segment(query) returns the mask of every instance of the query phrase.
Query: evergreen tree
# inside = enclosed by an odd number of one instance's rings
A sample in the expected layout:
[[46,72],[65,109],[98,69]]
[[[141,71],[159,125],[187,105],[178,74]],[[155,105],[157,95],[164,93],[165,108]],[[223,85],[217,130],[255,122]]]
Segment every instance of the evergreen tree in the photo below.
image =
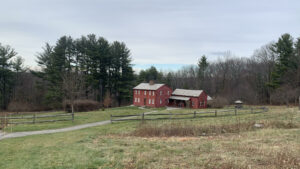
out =
[[277,55],[277,57],[275,65],[275,69],[272,73],[271,78],[272,76],[272,80],[269,86],[274,89],[278,88],[281,85],[285,83],[294,83],[291,81],[294,74],[297,69],[298,65],[297,64],[297,59],[294,52],[293,43],[293,38],[288,34],[283,34],[279,39],[273,46],[273,50]]
[[112,68],[113,66],[113,73],[111,74],[111,78],[114,84],[111,86],[114,86],[114,90],[115,90],[119,106],[121,105],[121,101],[124,100],[129,100],[131,97],[132,92],[131,91],[133,86],[133,82],[134,78],[132,66],[131,64],[130,51],[126,46],[124,43],[116,42],[115,42],[111,45],[110,49],[111,53],[110,53],[112,58],[114,58],[113,61]]
[[198,62],[198,77],[200,81],[200,85],[201,89],[203,87],[203,83],[206,75],[206,71],[209,65],[209,62],[208,64],[207,59],[205,55],[204,54]]
[[12,70],[13,66],[13,62],[10,60],[17,55],[17,54],[14,49],[13,49],[9,46],[2,46],[0,42],[0,102],[0,109],[6,110],[4,109],[6,109],[9,102],[10,96],[11,92],[12,93],[13,80],[14,75]]
[[138,82],[140,83],[141,82],[147,82],[147,83],[151,80],[153,80],[157,82],[162,82],[163,77],[163,73],[158,71],[157,70],[154,66],[152,66],[148,69],[140,71],[139,76]]

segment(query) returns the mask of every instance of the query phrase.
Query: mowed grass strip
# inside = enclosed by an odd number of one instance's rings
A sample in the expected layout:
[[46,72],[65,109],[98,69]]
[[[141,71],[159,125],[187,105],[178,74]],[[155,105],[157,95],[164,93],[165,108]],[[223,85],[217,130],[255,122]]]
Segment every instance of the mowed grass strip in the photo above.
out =
[[[156,137],[145,137],[131,135],[140,129],[141,124],[137,121],[132,121],[128,122],[114,123],[109,125],[96,127],[70,132],[10,139],[0,141],[0,168],[92,168],[300,168],[300,130],[296,127],[291,129],[283,127],[272,126],[255,130],[248,130],[237,132],[230,132],[213,135],[199,136],[184,136],[176,137],[172,136]],[[146,122],[155,125],[163,125],[173,124],[177,122],[199,127],[213,126],[232,125],[249,122],[262,123],[267,124],[276,121],[286,124],[290,123],[298,125],[300,121],[300,117],[299,112],[294,109],[288,109],[281,107],[272,109],[268,113],[246,115],[237,117],[233,116],[214,118],[183,120],[167,120],[151,122]]]

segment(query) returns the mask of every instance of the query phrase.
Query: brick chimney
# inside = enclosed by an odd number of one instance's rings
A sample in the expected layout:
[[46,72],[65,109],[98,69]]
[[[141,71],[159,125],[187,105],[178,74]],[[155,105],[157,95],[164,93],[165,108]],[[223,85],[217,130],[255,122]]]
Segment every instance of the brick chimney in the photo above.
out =
[[150,80],[149,83],[149,85],[154,85],[155,84],[154,80]]

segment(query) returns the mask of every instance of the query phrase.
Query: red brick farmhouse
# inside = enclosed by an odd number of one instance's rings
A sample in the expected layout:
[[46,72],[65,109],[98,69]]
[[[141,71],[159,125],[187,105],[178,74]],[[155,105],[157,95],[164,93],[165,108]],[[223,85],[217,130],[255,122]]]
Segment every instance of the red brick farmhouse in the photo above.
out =
[[171,88],[164,84],[155,84],[152,82],[148,83],[142,83],[137,86],[133,88],[133,105],[138,106],[158,107],[163,107],[168,105],[168,100],[172,93],[172,89]]
[[182,107],[192,108],[196,109],[201,108],[206,108],[207,106],[207,94],[202,90],[192,90],[180,89],[176,89],[172,94],[172,95],[169,99],[169,106]]

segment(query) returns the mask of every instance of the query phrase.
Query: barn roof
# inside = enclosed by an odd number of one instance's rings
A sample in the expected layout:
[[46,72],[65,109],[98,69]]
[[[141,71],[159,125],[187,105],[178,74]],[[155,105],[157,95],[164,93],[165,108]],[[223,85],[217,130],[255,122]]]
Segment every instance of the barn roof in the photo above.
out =
[[172,96],[168,98],[170,99],[177,100],[181,100],[186,101],[190,99],[189,97],[176,96]]
[[144,90],[156,90],[163,86],[165,84],[154,84],[144,83],[140,83],[140,84],[133,88],[133,89]]
[[207,100],[209,101],[214,100],[209,96],[207,96]]
[[202,90],[193,90],[181,89],[177,89],[171,94],[173,95],[188,96],[192,97],[196,97],[200,96],[200,94],[204,91]]

